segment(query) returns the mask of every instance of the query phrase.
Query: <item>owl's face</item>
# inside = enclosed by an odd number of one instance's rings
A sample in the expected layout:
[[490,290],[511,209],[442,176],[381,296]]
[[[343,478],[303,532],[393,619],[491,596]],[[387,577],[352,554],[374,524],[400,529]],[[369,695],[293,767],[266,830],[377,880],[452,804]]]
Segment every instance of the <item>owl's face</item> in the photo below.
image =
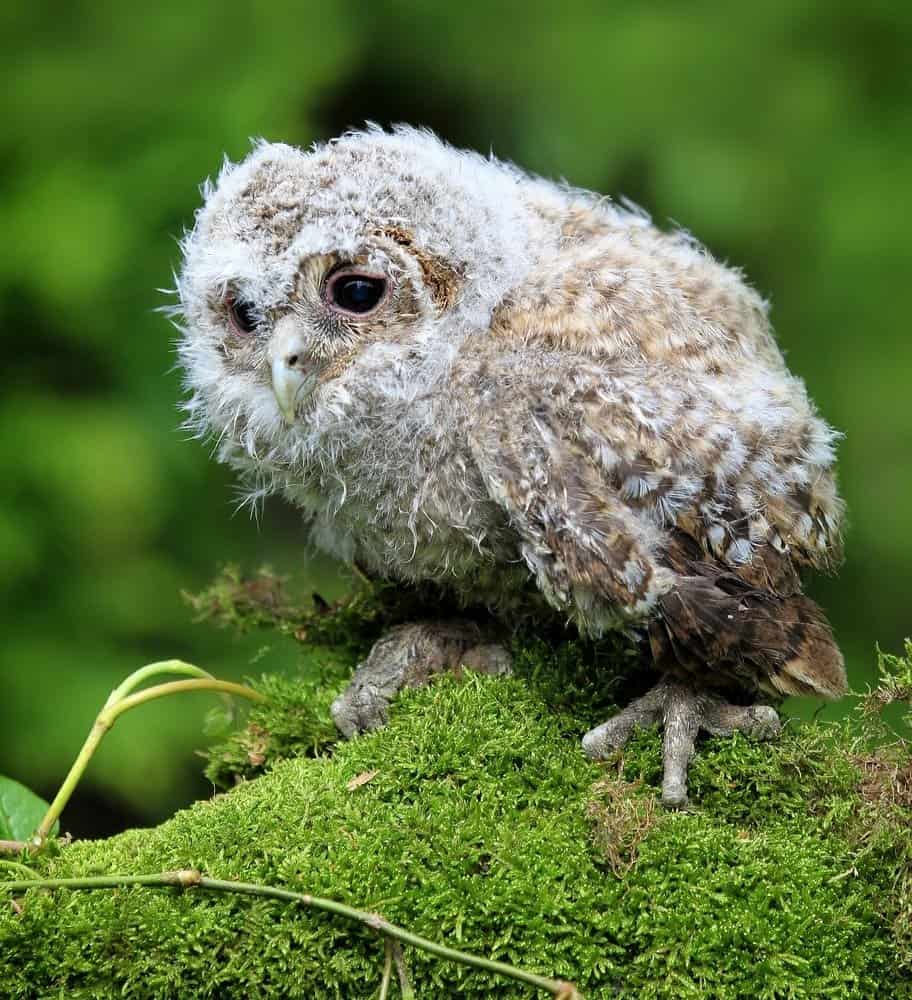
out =
[[242,164],[225,166],[217,185],[204,188],[206,201],[183,245],[185,258],[179,282],[184,328],[179,351],[191,397],[187,405],[191,424],[255,459],[320,425],[322,411],[336,409],[368,387],[411,379],[430,354],[451,351],[468,330],[486,325],[499,300],[529,270],[529,212],[519,193],[525,178],[508,167],[451,149],[429,135],[409,130],[388,134],[377,131],[352,135],[307,153],[284,145],[260,145]]
[[[260,236],[242,248],[256,257],[257,273],[247,276],[239,266],[231,277],[231,256],[225,261],[226,276],[208,287],[195,318],[196,344],[204,343],[217,353],[221,380],[244,379],[247,392],[258,389],[271,392],[277,413],[289,426],[305,416],[321,387],[338,378],[372,345],[404,347],[417,339],[430,321],[439,318],[458,281],[457,273],[438,266],[442,296],[435,302],[418,262],[396,239],[396,233],[379,230],[360,234],[344,248],[294,246],[281,252],[269,252]],[[229,240],[225,249],[232,256],[242,249]]]

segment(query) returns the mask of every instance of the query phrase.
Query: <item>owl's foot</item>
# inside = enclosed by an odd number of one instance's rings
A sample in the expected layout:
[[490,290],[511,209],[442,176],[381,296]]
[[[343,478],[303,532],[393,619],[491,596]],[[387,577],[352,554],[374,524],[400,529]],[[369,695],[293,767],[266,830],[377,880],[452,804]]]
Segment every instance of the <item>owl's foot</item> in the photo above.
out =
[[664,676],[658,684],[611,719],[587,733],[583,738],[583,750],[592,759],[604,759],[625,746],[635,727],[647,727],[659,721],[664,727],[662,803],[669,808],[679,809],[687,806],[687,769],[694,752],[696,737],[700,731],[713,735],[726,735],[739,731],[759,740],[768,740],[778,735],[782,728],[778,715],[771,706],[760,704],[741,706],[728,703],[716,695]]
[[359,665],[348,688],[331,705],[331,714],[338,729],[347,739],[362,732],[377,729],[387,721],[389,705],[402,688],[424,686],[434,674],[463,667],[494,675],[508,674],[511,669],[511,657],[503,646],[485,643],[481,629],[472,622],[420,623],[400,626],[392,630],[375,644],[366,660]]

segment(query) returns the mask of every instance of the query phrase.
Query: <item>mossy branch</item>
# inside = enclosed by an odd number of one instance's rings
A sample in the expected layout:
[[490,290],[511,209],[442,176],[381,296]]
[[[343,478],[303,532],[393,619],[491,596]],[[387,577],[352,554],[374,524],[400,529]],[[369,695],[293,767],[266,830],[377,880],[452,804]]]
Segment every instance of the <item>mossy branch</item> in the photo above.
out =
[[[413,933],[388,921],[378,914],[358,909],[334,900],[261,884],[209,878],[194,868],[143,875],[114,875],[73,878],[30,879],[19,881],[0,882],[0,891],[17,892],[36,888],[83,890],[120,888],[133,886],[195,888],[218,892],[235,893],[290,902],[337,915],[362,924],[380,933],[389,941],[410,945],[440,958],[487,971],[541,989],[562,1000],[583,1000],[572,983],[538,975],[502,962],[458,950]],[[393,948],[387,948],[383,980],[387,990]]]

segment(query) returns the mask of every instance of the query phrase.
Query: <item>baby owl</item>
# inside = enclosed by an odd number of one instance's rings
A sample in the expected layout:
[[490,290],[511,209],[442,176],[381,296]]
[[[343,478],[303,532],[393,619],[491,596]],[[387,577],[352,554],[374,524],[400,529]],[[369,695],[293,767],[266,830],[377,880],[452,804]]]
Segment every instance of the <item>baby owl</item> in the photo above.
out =
[[[834,477],[834,432],[817,414],[801,380],[789,373],[770,329],[765,304],[736,271],[719,263],[687,233],[659,231],[642,212],[447,145],[428,132],[403,127],[351,133],[308,151],[263,142],[239,165],[226,164],[185,239],[179,285],[183,322],[179,353],[186,378],[189,421],[243,477],[253,498],[278,492],[304,511],[317,546],[389,580],[439,582],[459,605],[487,605],[494,623],[549,605],[591,637],[616,628],[639,629],[649,640],[659,678],[652,690],[582,738],[586,754],[601,759],[622,747],[636,725],[664,726],[663,802],[672,808],[686,804],[686,771],[698,733],[745,732],[768,739],[781,727],[768,698],[800,693],[834,698],[847,690],[843,661],[824,615],[800,590],[803,569],[829,569],[839,561],[841,508]],[[456,619],[400,626],[378,642],[332,710],[345,736],[381,725],[396,691],[461,664],[496,673],[509,669],[509,656],[478,625]]]

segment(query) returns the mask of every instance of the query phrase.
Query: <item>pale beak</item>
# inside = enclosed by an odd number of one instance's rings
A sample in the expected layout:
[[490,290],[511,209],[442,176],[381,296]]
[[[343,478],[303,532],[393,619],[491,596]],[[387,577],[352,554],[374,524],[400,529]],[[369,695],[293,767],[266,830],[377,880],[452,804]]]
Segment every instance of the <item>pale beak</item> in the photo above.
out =
[[305,388],[314,382],[314,366],[308,355],[306,341],[302,335],[296,317],[284,317],[277,325],[268,347],[268,359],[271,365],[272,385],[276,401],[281,414],[288,423],[294,423],[296,405]]

